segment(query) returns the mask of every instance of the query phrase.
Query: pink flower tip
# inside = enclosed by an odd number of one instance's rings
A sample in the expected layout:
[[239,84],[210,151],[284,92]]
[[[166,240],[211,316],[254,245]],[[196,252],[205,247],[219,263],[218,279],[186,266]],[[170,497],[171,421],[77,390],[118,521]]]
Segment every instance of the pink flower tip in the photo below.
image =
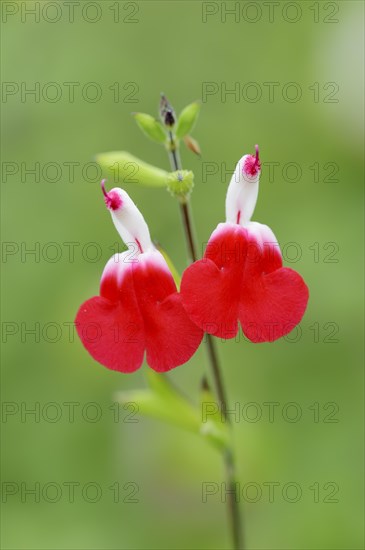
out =
[[122,205],[122,200],[118,193],[115,191],[106,192],[105,185],[106,180],[104,178],[101,182],[101,186],[104,197],[105,203],[108,209],[113,210],[118,210]]
[[242,170],[244,176],[254,177],[260,172],[261,168],[261,164],[259,158],[259,146],[255,144],[255,151],[256,151],[255,155],[247,155]]

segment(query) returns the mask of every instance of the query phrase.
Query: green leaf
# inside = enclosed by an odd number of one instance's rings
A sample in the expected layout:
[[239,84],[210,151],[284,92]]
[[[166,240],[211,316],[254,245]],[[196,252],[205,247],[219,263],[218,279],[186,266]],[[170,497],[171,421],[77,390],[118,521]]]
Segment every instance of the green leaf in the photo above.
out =
[[183,138],[186,135],[190,133],[194,126],[198,117],[200,111],[201,105],[199,102],[194,102],[185,107],[181,113],[178,120],[176,131],[176,137],[179,139]]
[[220,413],[220,408],[209,389],[203,389],[201,397],[201,409],[197,407],[178,391],[165,375],[149,370],[147,374],[150,388],[141,390],[134,390],[117,393],[116,400],[120,405],[133,404],[137,409],[139,414],[161,420],[186,430],[204,438],[207,443],[220,452],[225,453],[230,451],[232,444],[229,426]]
[[115,151],[113,152],[103,153],[96,155],[96,160],[104,171],[111,177],[111,181],[116,184],[134,183],[135,184],[150,187],[166,187],[169,180],[169,173],[145,162],[125,151]]
[[145,135],[152,140],[159,143],[164,143],[166,140],[166,135],[160,122],[150,115],[143,113],[133,113],[133,115],[137,123],[137,124]]
[[177,390],[169,381],[165,375],[149,371],[148,374],[150,389],[121,392],[117,393],[117,401],[122,404],[130,403],[134,403],[138,406],[138,410],[140,414],[155,418],[185,429],[198,435],[200,432],[200,411],[183,396]]

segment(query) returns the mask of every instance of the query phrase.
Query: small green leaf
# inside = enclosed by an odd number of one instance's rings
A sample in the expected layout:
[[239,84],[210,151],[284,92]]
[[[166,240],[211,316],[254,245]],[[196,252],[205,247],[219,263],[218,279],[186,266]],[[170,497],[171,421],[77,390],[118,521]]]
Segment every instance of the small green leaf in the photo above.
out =
[[166,135],[160,122],[150,115],[143,113],[132,113],[138,125],[144,134],[149,138],[156,142],[160,143],[164,143],[166,140]]
[[201,106],[200,102],[194,102],[184,108],[179,117],[176,130],[176,137],[179,139],[183,138],[186,135],[190,133],[194,126],[199,114]]
[[147,374],[150,387],[146,389],[117,392],[115,399],[121,405],[133,404],[139,414],[161,420],[186,430],[204,438],[206,442],[219,451],[225,453],[231,449],[230,431],[226,422],[222,421],[218,406],[209,389],[202,392],[201,403],[208,403],[209,411],[205,418],[203,406],[199,409],[175,388],[166,375],[149,370]]
[[161,420],[162,420],[185,429],[198,435],[200,432],[200,417],[199,410],[182,395],[177,390],[169,381],[165,375],[149,371],[148,374],[150,389],[124,392],[119,392],[116,397],[118,402],[122,404],[131,403],[135,403],[138,407],[138,413]]
[[169,180],[169,173],[152,165],[148,164],[127,152],[123,151],[115,151],[113,152],[103,153],[96,155],[96,160],[104,171],[111,177],[110,182],[117,184],[133,183],[139,185],[150,187],[167,187]]

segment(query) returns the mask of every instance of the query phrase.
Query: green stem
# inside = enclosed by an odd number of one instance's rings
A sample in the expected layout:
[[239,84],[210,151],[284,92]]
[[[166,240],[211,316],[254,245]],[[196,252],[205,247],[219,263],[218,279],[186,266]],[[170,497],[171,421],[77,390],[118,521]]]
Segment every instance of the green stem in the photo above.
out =
[[[228,489],[227,496],[228,513],[231,527],[233,550],[244,550],[241,517],[239,507],[239,496],[237,492],[236,473],[235,462],[233,452],[227,451],[224,455],[224,460]],[[228,404],[214,339],[211,334],[206,334],[205,340],[207,347],[209,361],[212,371],[215,384],[216,390],[222,413],[226,422],[230,422],[228,414]],[[187,201],[180,201],[180,206],[186,241],[190,258],[193,262],[197,260],[196,245],[193,228],[191,211],[189,202]],[[179,152],[172,132],[169,132],[170,144],[170,160],[172,169],[176,171],[182,169]]]

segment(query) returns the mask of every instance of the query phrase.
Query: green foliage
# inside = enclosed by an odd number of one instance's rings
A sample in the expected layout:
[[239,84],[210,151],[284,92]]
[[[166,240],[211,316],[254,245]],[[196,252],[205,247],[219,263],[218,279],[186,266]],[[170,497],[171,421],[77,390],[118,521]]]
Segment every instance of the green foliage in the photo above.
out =
[[[117,401],[122,405],[133,402],[138,408],[139,414],[167,422],[202,437],[216,449],[223,452],[230,448],[230,434],[228,426],[219,413],[219,407],[209,390],[203,390],[201,397],[201,408],[197,407],[181,394],[169,380],[166,375],[149,370],[147,374],[150,388],[121,392],[117,393]],[[204,408],[213,412],[205,415]]]
[[159,143],[164,143],[166,140],[166,134],[160,122],[150,115],[143,113],[135,113],[133,114],[135,121],[136,119],[137,124],[145,135],[152,140]]
[[103,153],[96,155],[96,160],[104,171],[113,177],[112,181],[116,184],[132,183],[149,187],[167,187],[169,180],[169,173],[152,165],[148,164],[127,152],[123,151],[115,151],[113,152]]
[[183,109],[178,119],[176,131],[176,138],[180,139],[189,134],[192,130],[197,120],[200,110],[201,106],[200,102],[193,102]]

